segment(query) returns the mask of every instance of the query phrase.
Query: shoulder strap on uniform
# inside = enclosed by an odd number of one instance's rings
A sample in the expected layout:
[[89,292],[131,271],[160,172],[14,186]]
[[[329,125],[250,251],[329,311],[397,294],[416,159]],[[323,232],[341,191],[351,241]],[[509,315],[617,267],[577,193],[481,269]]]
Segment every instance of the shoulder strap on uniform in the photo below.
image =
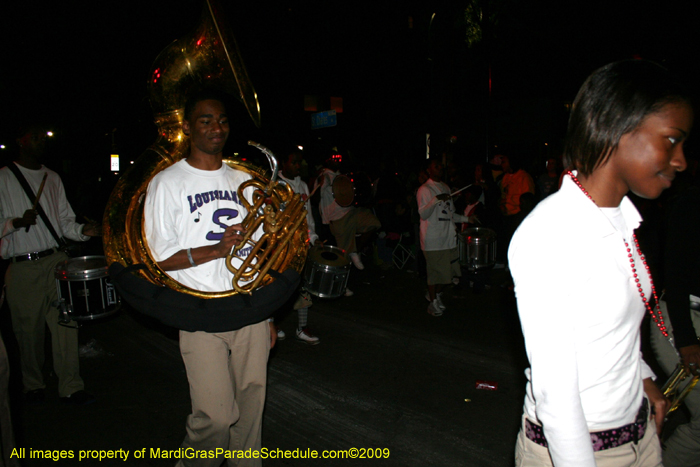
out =
[[[27,195],[31,203],[33,203],[36,196],[30,186],[26,179],[14,162],[10,162],[7,166],[16,177]],[[49,219],[45,212],[38,202],[36,208],[38,214],[41,218],[51,234],[57,242],[59,246],[63,246],[65,242],[63,239],[58,236]]]

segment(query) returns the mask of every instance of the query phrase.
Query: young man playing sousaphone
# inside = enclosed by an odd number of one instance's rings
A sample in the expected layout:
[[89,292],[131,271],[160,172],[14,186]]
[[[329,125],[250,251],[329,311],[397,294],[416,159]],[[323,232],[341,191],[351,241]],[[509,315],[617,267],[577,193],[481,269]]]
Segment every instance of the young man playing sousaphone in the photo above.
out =
[[[204,91],[191,95],[186,104],[182,130],[190,139],[190,151],[186,157],[156,175],[149,185],[144,210],[146,236],[153,256],[160,267],[181,284],[200,291],[221,291],[231,289],[232,276],[226,265],[226,257],[243,239],[244,232],[241,223],[248,213],[238,198],[238,187],[251,177],[223,163],[223,149],[229,135],[230,127],[223,98],[214,92]],[[263,408],[265,400],[268,355],[277,338],[274,324],[264,320],[237,330],[225,332],[180,331],[180,346],[190,386],[192,412],[187,421],[187,435],[181,447],[197,450],[260,450]],[[177,466],[219,466],[224,460],[220,459],[180,459]],[[261,466],[261,459],[239,459],[238,466]],[[233,260],[239,267],[247,253],[244,248]],[[245,189],[244,196],[251,201],[253,188]],[[206,193],[206,202],[192,204],[189,199],[202,199]],[[257,231],[252,237],[256,241],[260,236]],[[215,191],[221,196],[208,196]]]

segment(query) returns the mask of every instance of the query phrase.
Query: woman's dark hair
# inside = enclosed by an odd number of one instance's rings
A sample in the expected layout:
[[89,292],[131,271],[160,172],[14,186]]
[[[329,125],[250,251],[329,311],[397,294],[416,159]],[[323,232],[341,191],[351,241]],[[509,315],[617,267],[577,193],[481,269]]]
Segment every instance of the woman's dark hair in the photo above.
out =
[[626,60],[609,64],[593,72],[583,84],[576,97],[570,115],[564,151],[564,161],[568,168],[577,170],[583,175],[589,175],[598,167],[604,165],[618,146],[621,136],[634,131],[648,115],[658,111],[666,104],[684,102],[690,104],[691,100],[688,92],[666,69],[650,61],[638,60]]

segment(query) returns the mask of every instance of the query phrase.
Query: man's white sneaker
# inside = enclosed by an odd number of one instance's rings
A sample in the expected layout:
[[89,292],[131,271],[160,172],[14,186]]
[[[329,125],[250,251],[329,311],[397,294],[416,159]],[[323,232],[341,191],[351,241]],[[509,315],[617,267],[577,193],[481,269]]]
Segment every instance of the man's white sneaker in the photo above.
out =
[[[442,311],[446,310],[446,306],[443,303],[441,299],[442,295],[442,292],[436,294],[436,298],[435,300],[437,303],[438,308],[442,310]],[[426,292],[425,299],[429,302],[431,301],[430,298],[429,292]]]
[[299,340],[310,345],[315,345],[319,343],[320,339],[312,334],[306,327],[301,329],[297,329],[296,336],[297,340]]
[[437,303],[437,299],[430,303],[428,307],[427,312],[433,316],[436,317],[442,316],[443,312],[439,307]]
[[365,268],[357,252],[354,252],[349,254],[349,256],[351,260],[354,265],[358,270],[362,270]]
[[446,309],[446,307],[443,303],[441,299],[442,293],[438,293],[440,294],[436,294],[436,298],[435,301],[438,307],[439,308],[443,311],[447,310]]
[[286,337],[286,333],[282,330],[278,328],[277,331],[277,340],[280,341],[284,340]]
[[347,297],[351,297],[356,294],[354,292],[346,287],[345,288],[345,296]]

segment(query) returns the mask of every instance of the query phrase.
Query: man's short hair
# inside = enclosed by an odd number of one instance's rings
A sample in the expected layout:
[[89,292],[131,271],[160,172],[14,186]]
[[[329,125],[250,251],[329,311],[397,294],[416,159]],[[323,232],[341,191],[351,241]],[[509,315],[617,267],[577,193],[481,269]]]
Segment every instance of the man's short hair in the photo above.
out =
[[442,163],[442,158],[439,156],[435,156],[425,160],[422,165],[422,169],[424,170],[428,170],[428,169],[431,165],[432,164],[436,162],[438,163]]
[[275,158],[280,166],[280,167],[287,163],[293,155],[300,154],[303,159],[304,155],[303,150],[301,150],[296,146],[290,144],[288,145],[281,145],[279,151],[275,151]]
[[589,175],[598,167],[604,165],[618,146],[621,136],[636,130],[647,116],[659,110],[666,104],[684,102],[690,104],[690,96],[684,87],[664,68],[650,61],[638,60],[626,60],[609,64],[593,72],[584,83],[578,93],[573,105],[569,121],[564,151],[564,161],[568,168],[577,169],[582,175]]
[[189,94],[184,106],[184,119],[189,121],[195,108],[198,103],[207,100],[215,100],[221,102],[227,110],[228,108],[229,96],[223,92],[215,88],[201,88],[195,90]]

